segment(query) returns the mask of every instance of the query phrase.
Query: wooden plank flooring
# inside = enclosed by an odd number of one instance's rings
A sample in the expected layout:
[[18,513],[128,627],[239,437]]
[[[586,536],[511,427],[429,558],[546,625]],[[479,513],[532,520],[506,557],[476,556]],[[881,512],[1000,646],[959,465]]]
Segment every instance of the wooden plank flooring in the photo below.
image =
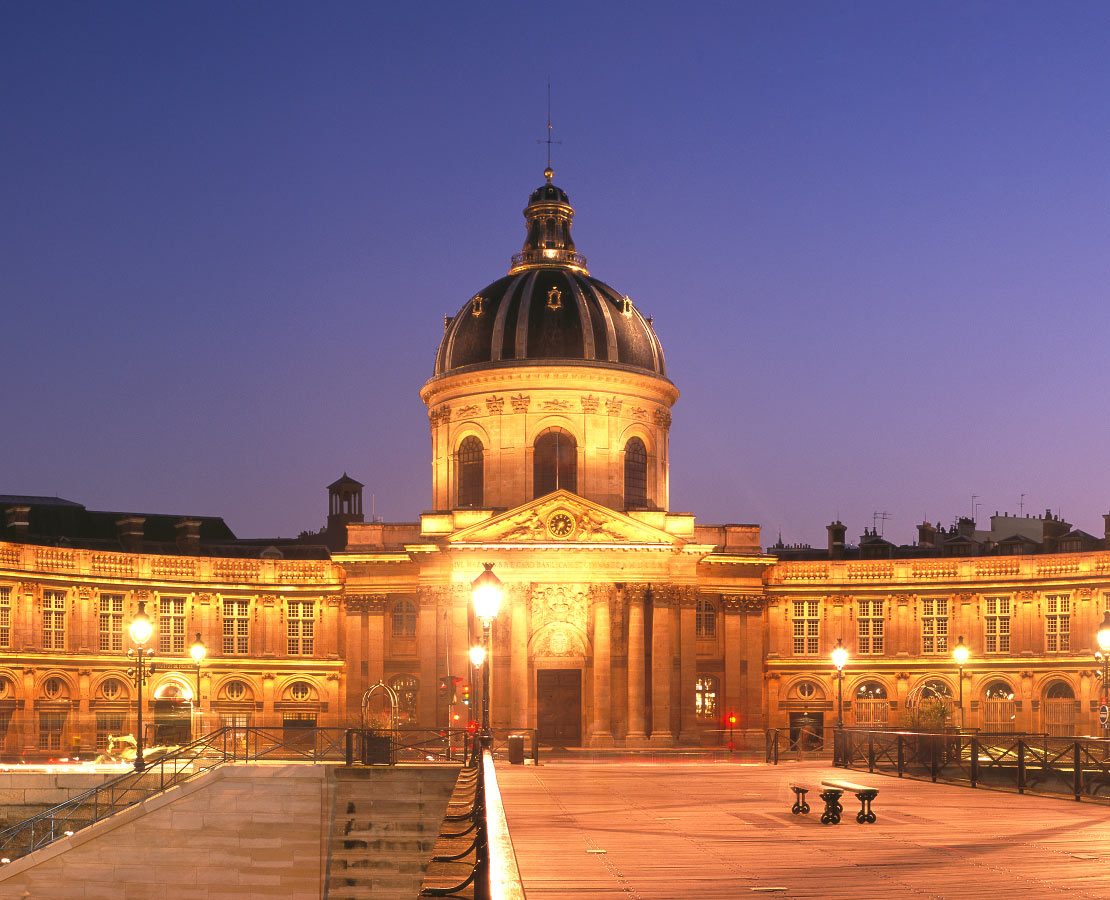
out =
[[[498,765],[498,779],[526,892],[530,900],[615,900],[675,900],[769,896],[797,898],[1110,898],[1110,805],[972,789],[835,769],[824,762],[786,763],[778,767],[730,762],[662,762],[554,761],[540,767]],[[792,816],[789,781],[817,782],[826,777],[844,778],[879,788],[875,825],[858,825],[854,818],[859,802],[846,795],[841,825],[820,825],[821,800],[811,793],[809,816]]]

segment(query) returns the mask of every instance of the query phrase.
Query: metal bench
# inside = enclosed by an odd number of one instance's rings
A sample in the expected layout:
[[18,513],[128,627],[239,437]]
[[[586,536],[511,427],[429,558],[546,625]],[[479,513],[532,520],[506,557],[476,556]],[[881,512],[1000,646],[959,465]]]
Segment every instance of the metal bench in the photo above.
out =
[[[870,806],[878,793],[878,789],[846,781],[824,780],[821,784],[830,793],[835,791],[837,795],[835,803],[836,807],[835,818],[830,819],[834,823],[838,823],[842,809],[838,799],[842,792],[847,792],[855,795],[861,805],[860,811],[856,815],[856,819],[859,824],[876,822],[876,817]],[[827,824],[826,819],[830,812],[830,802],[826,797],[826,791],[820,795],[827,801],[826,814],[822,816],[822,822]]]
[[789,786],[794,793],[795,797],[794,803],[791,808],[791,812],[796,815],[809,813],[810,807],[806,799],[807,792],[817,790],[814,786],[806,783],[798,782],[792,782]]

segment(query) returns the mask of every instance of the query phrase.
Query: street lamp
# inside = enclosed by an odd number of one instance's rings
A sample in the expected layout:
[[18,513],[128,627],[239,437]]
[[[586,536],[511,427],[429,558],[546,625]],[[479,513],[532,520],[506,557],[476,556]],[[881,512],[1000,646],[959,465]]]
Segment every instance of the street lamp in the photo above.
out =
[[[492,571],[493,563],[483,563],[485,569],[472,583],[472,594],[475,612],[483,627],[483,662],[491,657],[490,628],[492,621],[497,615],[502,596],[502,582]],[[492,741],[492,735],[490,713],[490,661],[482,668],[483,682],[482,711],[483,747],[490,748]]]
[[837,670],[838,696],[838,728],[843,728],[842,687],[843,677],[843,669],[848,659],[848,650],[843,646],[842,639],[839,637],[837,643],[831,654],[832,661]]
[[[1100,658],[1103,665],[1102,690],[1102,708],[1108,707],[1108,697],[1110,697],[1110,609],[1104,613],[1103,619],[1096,636],[1102,654],[1096,653],[1096,658]],[[1110,726],[1110,719],[1106,723],[1101,723],[1105,734]],[[1100,709],[1100,720],[1102,715]]]
[[960,718],[960,728],[964,728],[963,689],[963,668],[968,659],[969,653],[969,649],[963,642],[963,637],[961,634],[953,651],[953,656],[958,668],[958,690]]
[[136,668],[129,673],[133,675],[137,690],[137,721],[135,769],[139,773],[145,770],[143,739],[143,707],[142,690],[147,676],[155,672],[154,662],[147,663],[147,659],[152,656],[154,651],[145,647],[153,632],[153,624],[145,610],[146,601],[140,601],[139,609],[129,626],[129,632],[135,647],[128,650],[126,655],[136,660]]
[[[201,667],[206,657],[207,649],[198,631],[195,642],[190,647],[190,655],[196,667],[196,690],[193,704],[197,722],[196,731],[200,731],[201,676]],[[198,738],[199,734],[193,737]]]

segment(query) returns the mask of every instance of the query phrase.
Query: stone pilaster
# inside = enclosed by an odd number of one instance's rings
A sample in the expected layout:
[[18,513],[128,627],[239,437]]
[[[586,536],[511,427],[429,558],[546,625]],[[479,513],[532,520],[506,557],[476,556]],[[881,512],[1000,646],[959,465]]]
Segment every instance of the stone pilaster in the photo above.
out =
[[742,701],[741,667],[742,655],[741,637],[742,623],[742,598],[738,595],[722,595],[720,603],[724,642],[724,682],[722,687],[723,705],[719,712],[724,719],[733,714],[740,716]]
[[669,585],[653,585],[652,590],[653,621],[652,626],[652,714],[651,743],[657,746],[672,747],[675,743],[671,724],[673,665],[673,611],[676,598],[674,587]]
[[529,683],[528,668],[529,601],[527,585],[511,585],[507,593],[511,606],[510,666],[511,698],[510,721],[512,729],[528,728]]
[[696,640],[696,618],[697,592],[695,588],[685,587],[679,589],[678,599],[679,637],[679,720],[680,726],[679,743],[700,744],[700,734],[696,717],[695,686],[697,675]]
[[611,747],[614,743],[611,728],[611,651],[610,600],[611,588],[607,585],[596,585],[591,590],[594,623],[593,646],[593,699],[592,718],[589,731],[589,746],[594,747]]
[[628,730],[625,741],[630,746],[641,744],[646,741],[645,720],[645,648],[644,607],[646,591],[644,585],[630,585],[627,589],[629,601],[628,672]]

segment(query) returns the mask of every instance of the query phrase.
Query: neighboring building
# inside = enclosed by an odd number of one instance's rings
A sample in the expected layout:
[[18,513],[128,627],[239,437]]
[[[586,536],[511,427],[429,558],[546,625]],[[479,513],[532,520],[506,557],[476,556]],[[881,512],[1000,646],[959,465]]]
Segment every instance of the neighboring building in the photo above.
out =
[[754,742],[765,727],[827,727],[836,722],[836,682],[829,654],[839,637],[851,653],[842,684],[846,724],[894,725],[922,697],[959,698],[952,648],[961,634],[971,652],[963,683],[965,724],[984,729],[1095,732],[1099,681],[1089,647],[1110,595],[1110,544],[1053,517],[994,516],[988,533],[965,518],[949,529],[923,523],[915,545],[898,547],[871,530],[850,546],[843,523],[831,524],[827,550],[779,544],[762,553],[758,525],[699,525],[692,514],[669,510],[668,440],[678,388],[669,380],[660,339],[629,298],[591,276],[570,235],[573,210],[550,170],[524,210],[528,235],[508,274],[472,295],[446,323],[433,374],[421,391],[431,422],[434,508],[412,523],[364,522],[361,484],[345,474],[330,486],[327,526],[295,540],[239,540],[220,519],[101,513],[55,498],[0,497],[7,519],[0,546],[0,732],[7,752],[89,746],[134,727],[125,626],[143,601],[154,621],[158,669],[149,687],[153,739],[179,740],[187,731],[197,675],[186,654],[197,632],[210,648],[201,676],[200,726],[245,723],[299,727],[356,723],[366,690],[381,681],[398,693],[401,722],[441,728],[470,716],[459,695],[470,678],[467,650],[482,632],[472,613],[470,584],[488,563],[503,582],[505,598],[492,630],[492,710],[496,728],[537,728],[543,742],[601,747],[718,743],[735,715],[737,732]]

